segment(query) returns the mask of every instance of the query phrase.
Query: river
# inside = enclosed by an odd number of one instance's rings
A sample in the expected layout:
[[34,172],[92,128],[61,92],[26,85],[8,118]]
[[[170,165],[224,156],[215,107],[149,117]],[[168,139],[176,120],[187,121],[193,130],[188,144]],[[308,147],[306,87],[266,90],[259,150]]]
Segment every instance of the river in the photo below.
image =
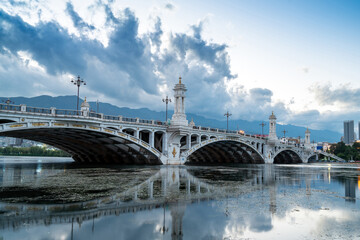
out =
[[125,239],[289,239],[360,239],[360,203],[359,197],[360,181],[360,166],[355,164],[244,165],[210,166],[150,166],[86,165],[77,164],[66,158],[42,158],[0,157],[0,239]]

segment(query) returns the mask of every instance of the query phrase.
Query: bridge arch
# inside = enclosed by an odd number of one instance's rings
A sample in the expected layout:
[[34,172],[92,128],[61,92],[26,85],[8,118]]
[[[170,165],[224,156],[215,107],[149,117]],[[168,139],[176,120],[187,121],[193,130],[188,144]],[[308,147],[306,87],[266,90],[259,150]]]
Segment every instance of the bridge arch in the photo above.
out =
[[252,146],[246,143],[239,140],[231,139],[210,139],[206,141],[196,145],[186,152],[182,154],[188,158],[185,164],[192,164],[207,163],[211,164],[226,163],[237,163],[258,164],[265,163],[264,159],[260,152]]
[[281,149],[275,154],[273,162],[275,164],[292,164],[303,163],[303,161],[300,155],[295,151],[291,149],[283,149],[279,148]]
[[1,125],[3,130],[0,130],[0,135],[3,136],[26,139],[44,143],[60,149],[70,154],[76,162],[103,163],[134,164],[162,164],[161,158],[162,154],[157,150],[145,142],[128,134],[116,130],[83,124],[76,123],[40,122],[32,123],[9,123]]
[[199,143],[200,141],[200,134],[194,133],[190,135],[191,141],[190,140],[191,144],[191,147]]
[[134,128],[128,128],[130,127],[122,129],[122,132],[132,136],[136,136],[136,129]]
[[209,139],[210,137],[208,135],[202,134],[201,137],[201,141],[199,142],[203,142]]

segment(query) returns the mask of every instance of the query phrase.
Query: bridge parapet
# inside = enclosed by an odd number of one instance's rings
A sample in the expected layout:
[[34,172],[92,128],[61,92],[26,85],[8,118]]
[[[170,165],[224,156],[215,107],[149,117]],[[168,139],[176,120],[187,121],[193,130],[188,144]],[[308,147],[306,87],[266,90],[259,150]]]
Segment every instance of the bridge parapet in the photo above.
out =
[[5,113],[9,113],[20,114],[24,116],[28,115],[31,116],[43,116],[64,118],[70,118],[75,120],[82,119],[88,119],[105,121],[120,122],[125,122],[137,124],[141,124],[161,126],[166,126],[166,123],[161,121],[156,120],[148,120],[136,118],[130,118],[126,117],[118,116],[105,115],[101,113],[90,112],[88,116],[84,115],[84,111],[71,110],[51,108],[45,108],[29,107],[25,105],[18,105],[0,104],[0,111]]

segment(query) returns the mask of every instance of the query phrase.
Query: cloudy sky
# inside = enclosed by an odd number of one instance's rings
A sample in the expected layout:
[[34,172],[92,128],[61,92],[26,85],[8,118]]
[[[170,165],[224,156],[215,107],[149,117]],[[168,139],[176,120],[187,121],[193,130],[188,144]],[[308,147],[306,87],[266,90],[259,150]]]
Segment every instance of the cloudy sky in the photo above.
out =
[[87,86],[81,88],[81,97],[133,108],[144,107],[160,111],[166,106],[160,100],[167,95],[172,96],[172,88],[180,75],[188,88],[187,97],[187,111],[212,118],[223,119],[223,114],[228,110],[233,114],[232,119],[266,120],[273,109],[280,122],[315,128],[342,131],[342,122],[347,119],[360,120],[360,26],[360,1],[310,0],[295,1],[281,0],[245,0],[205,1],[118,0],[70,1],[48,0],[31,0],[27,1],[1,0],[0,8],[0,97],[49,95],[54,96],[76,94],[76,88],[70,82],[72,77],[79,75],[86,80]]

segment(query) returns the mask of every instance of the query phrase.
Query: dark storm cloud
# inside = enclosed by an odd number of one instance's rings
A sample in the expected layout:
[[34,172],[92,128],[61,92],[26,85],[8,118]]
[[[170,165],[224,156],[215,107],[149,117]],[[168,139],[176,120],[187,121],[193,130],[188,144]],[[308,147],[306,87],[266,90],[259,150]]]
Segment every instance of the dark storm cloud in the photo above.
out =
[[74,73],[80,71],[84,71],[86,67],[86,63],[84,57],[84,49],[88,44],[71,37],[65,29],[64,29],[55,22],[41,23],[35,27],[32,26],[26,23],[18,16],[11,16],[0,9],[0,47],[5,48],[16,54],[19,51],[28,51],[36,61],[47,69],[48,73],[53,74],[68,72]]
[[[25,51],[29,52],[34,60],[44,67],[48,73],[54,75],[68,72],[74,75],[81,74],[86,76],[86,74],[90,58],[95,58],[114,67],[126,73],[130,81],[131,85],[141,87],[146,91],[154,94],[157,90],[153,82],[155,78],[151,71],[152,65],[149,55],[147,55],[145,45],[142,40],[138,36],[138,21],[129,9],[125,9],[123,15],[123,19],[117,19],[114,25],[115,29],[110,36],[108,47],[106,48],[99,42],[95,40],[81,39],[69,34],[67,31],[55,22],[41,22],[35,27],[26,23],[19,17],[15,16],[11,16],[0,10],[0,46],[9,50],[15,54],[19,51]],[[106,79],[101,79],[104,88],[106,92]]]
[[72,20],[75,27],[79,29],[86,30],[94,30],[95,28],[95,27],[84,22],[84,20],[79,16],[77,12],[74,11],[74,9],[73,5],[69,2],[67,2],[66,7],[66,12],[68,13]]
[[[237,77],[230,72],[230,62],[226,44],[210,43],[202,38],[203,23],[192,26],[193,35],[179,33],[169,34],[170,44],[165,46],[160,39],[164,35],[160,18],[155,17],[154,30],[142,35],[138,34],[139,21],[131,10],[125,9],[115,15],[109,5],[100,2],[97,6],[105,12],[107,27],[111,28],[106,47],[99,41],[90,39],[83,35],[79,37],[72,35],[64,28],[55,22],[40,22],[34,26],[30,25],[17,16],[12,16],[0,10],[0,50],[9,52],[12,56],[17,56],[19,51],[24,51],[40,64],[52,78],[68,72],[73,75],[80,74],[88,83],[85,90],[97,95],[105,96],[109,99],[114,99],[116,104],[134,107],[159,107],[159,85],[166,83],[170,89],[168,94],[172,94],[171,88],[181,74],[188,90],[187,110],[215,117],[223,111],[224,107],[231,99],[226,89],[226,82]],[[78,14],[71,3],[67,3],[66,11],[71,18],[74,24],[80,31],[93,29],[91,25],[87,24]],[[35,79],[46,88],[46,76],[42,82],[39,79],[41,75],[36,75]],[[19,85],[25,80],[25,76],[16,80]],[[151,52],[151,46],[155,46],[155,52]]]

